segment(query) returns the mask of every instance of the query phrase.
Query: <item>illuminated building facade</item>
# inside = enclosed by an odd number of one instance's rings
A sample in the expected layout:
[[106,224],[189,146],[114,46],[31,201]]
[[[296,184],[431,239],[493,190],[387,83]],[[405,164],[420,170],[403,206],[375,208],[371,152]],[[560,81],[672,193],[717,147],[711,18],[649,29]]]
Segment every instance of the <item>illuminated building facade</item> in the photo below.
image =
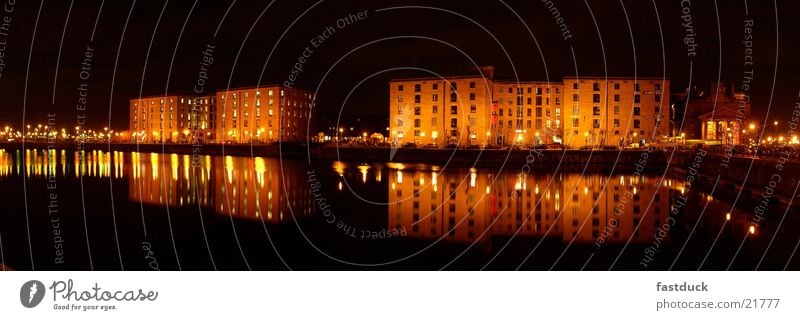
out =
[[[307,141],[307,132],[314,132],[311,111],[313,104],[313,98],[312,94],[304,90],[279,86],[264,86],[260,87],[235,88],[217,92],[217,101],[219,105],[216,111],[216,129],[217,141],[222,142],[245,143],[296,142]],[[312,131],[308,131],[309,125]]]
[[595,147],[608,146],[624,147],[637,144],[642,145],[665,140],[670,135],[669,128],[670,111],[669,96],[670,83],[667,79],[653,78],[565,77],[564,82],[564,108],[563,113],[564,143],[574,148],[589,146]]
[[751,117],[751,102],[746,92],[736,91],[735,86],[728,87],[725,83],[712,82],[707,89],[694,85],[690,86],[685,92],[676,94],[674,107],[676,108],[675,125],[675,135],[690,140],[700,140],[707,144],[735,144],[746,143],[744,136],[756,137],[761,127],[755,125],[755,122],[745,123]]
[[210,141],[214,139],[214,113],[216,98],[211,96],[205,97],[194,97],[187,95],[167,95],[131,99],[129,103],[130,109],[129,126],[130,140],[142,143],[190,143],[195,140]]
[[492,67],[485,67],[486,72],[465,76],[438,78],[416,78],[396,79],[390,80],[390,141],[397,146],[407,143],[441,146],[454,143],[461,146],[478,145],[533,145],[559,143],[571,148],[613,146],[623,147],[637,144],[642,145],[666,140],[670,134],[669,80],[660,78],[566,77],[563,82],[499,81],[494,79]]
[[562,92],[563,86],[561,82],[537,82],[495,81],[494,86],[494,95],[495,107],[492,114],[492,131],[495,138],[492,142],[501,145],[507,144],[528,145],[535,145],[549,143],[560,143],[562,139],[562,121],[561,114]]
[[390,133],[389,140],[395,145],[414,143],[421,145],[432,144],[441,147],[451,144],[466,145],[484,145],[491,140],[491,123],[493,79],[490,72],[488,76],[474,75],[440,78],[421,78],[399,79],[390,81]]

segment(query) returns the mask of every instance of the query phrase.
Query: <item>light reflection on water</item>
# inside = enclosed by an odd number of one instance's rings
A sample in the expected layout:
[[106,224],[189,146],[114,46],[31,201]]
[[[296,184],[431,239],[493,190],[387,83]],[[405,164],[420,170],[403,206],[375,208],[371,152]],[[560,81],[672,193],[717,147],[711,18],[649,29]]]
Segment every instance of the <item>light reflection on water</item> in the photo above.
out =
[[[326,168],[333,180],[326,180],[326,195],[358,208],[362,200],[357,194],[383,187],[385,198],[371,200],[385,204],[383,213],[359,212],[355,214],[384,214],[386,229],[405,229],[411,238],[459,243],[485,243],[496,237],[541,237],[585,244],[602,240],[604,244],[645,243],[651,242],[657,230],[668,218],[675,198],[686,191],[677,180],[650,176],[614,175],[562,173],[553,175],[527,174],[510,171],[500,173],[474,169],[446,170],[436,167],[413,168],[403,164],[391,163],[383,165],[351,164],[336,162]],[[252,219],[277,224],[297,218],[313,216],[315,210],[304,168],[272,158],[138,153],[92,151],[72,152],[61,150],[0,150],[0,178],[28,173],[28,177],[82,177],[124,179],[128,181],[128,199],[133,203],[151,206],[210,209],[217,214],[238,219]],[[708,196],[702,196],[709,205],[712,225],[732,224],[734,232],[748,233],[751,226],[749,217],[736,211],[729,213],[725,205]]]

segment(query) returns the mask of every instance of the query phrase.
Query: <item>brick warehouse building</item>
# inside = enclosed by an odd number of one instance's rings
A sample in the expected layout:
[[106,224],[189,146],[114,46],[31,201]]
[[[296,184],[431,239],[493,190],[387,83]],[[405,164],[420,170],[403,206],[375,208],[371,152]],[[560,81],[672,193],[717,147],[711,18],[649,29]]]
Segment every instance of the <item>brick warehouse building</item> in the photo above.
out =
[[669,96],[670,80],[659,78],[591,77],[565,77],[564,82],[564,93],[566,109],[563,115],[565,137],[564,144],[572,147],[593,146],[628,146],[634,143],[646,144],[665,140],[670,134],[669,125],[670,113]]
[[130,99],[129,128],[131,140],[142,143],[187,143],[202,142],[265,143],[281,141],[286,142],[298,142],[307,140],[307,124],[311,120],[312,136],[314,128],[311,110],[313,103],[313,96],[308,91],[277,86],[234,88],[219,92],[214,96],[197,97],[175,94]]
[[252,142],[261,143],[278,142],[298,142],[305,141],[316,132],[308,132],[309,121],[313,121],[311,109],[313,105],[313,96],[309,91],[274,85],[269,86],[234,88],[218,91],[216,95],[218,104],[216,115],[217,122],[216,131],[219,142],[247,143]]
[[443,146],[453,143],[461,145],[486,144],[491,138],[491,119],[493,78],[480,76],[468,75],[445,78],[417,78],[392,80],[390,87],[390,141],[397,145],[411,142],[424,145],[431,144]]
[[439,147],[454,143],[462,146],[477,145],[530,145],[550,143],[561,143],[572,148],[587,146],[628,146],[635,143],[644,144],[662,141],[669,135],[669,80],[660,78],[590,77],[567,77],[561,82],[494,80],[492,67],[487,67],[472,75],[437,78],[411,78],[390,80],[390,141],[396,145],[415,143],[419,145],[433,144]]
[[188,143],[194,140],[210,141],[214,139],[214,111],[216,98],[212,96],[198,97],[187,95],[165,95],[136,98],[129,101],[130,112],[129,123],[129,129],[132,141],[143,143]]

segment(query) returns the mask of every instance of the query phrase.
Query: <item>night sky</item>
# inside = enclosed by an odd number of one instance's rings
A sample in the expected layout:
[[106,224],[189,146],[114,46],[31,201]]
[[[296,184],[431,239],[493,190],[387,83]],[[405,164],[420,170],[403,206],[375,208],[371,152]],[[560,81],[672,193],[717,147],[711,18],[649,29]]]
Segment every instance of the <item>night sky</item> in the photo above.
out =
[[[692,1],[690,8],[697,55],[688,58],[680,1],[557,1],[556,5],[573,38],[564,40],[545,0],[508,1],[265,1],[16,1],[13,12],[1,12],[7,28],[0,36],[2,59],[0,125],[20,126],[24,123],[44,123],[46,114],[55,113],[59,128],[75,126],[78,88],[85,81],[88,85],[87,125],[93,127],[128,128],[128,98],[178,92],[191,93],[198,77],[203,52],[209,43],[216,47],[206,92],[228,87],[284,83],[307,46],[312,49],[294,86],[317,91],[317,106],[326,117],[362,115],[388,118],[388,78],[433,75],[403,68],[426,69],[439,74],[459,74],[475,65],[495,65],[498,78],[559,81],[564,75],[665,76],[671,79],[673,91],[684,91],[690,80],[690,62],[693,68],[692,80],[703,88],[713,81],[741,84],[744,70],[744,19],[754,19],[753,48],[755,77],[752,93],[754,117],[763,119],[774,91],[769,119],[786,117],[798,99],[800,42],[795,34],[800,25],[789,15],[800,11],[800,2],[788,1],[748,1]],[[89,80],[81,80],[80,73],[87,45],[94,50]],[[365,11],[367,17],[338,28],[337,19]],[[309,41],[331,26],[336,31],[316,48]],[[346,104],[342,103],[352,89],[352,95]]]

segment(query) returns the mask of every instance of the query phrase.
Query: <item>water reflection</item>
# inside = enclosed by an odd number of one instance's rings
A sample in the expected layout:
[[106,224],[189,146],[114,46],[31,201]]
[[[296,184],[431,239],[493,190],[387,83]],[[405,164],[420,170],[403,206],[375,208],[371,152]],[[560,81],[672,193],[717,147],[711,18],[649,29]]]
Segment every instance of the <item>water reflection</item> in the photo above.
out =
[[601,237],[605,243],[623,243],[632,237],[632,241],[650,241],[658,225],[663,222],[670,210],[670,189],[666,186],[657,188],[660,179],[648,177],[617,176],[610,178],[599,175],[560,174],[546,176],[506,173],[500,175],[472,170],[468,172],[444,172],[404,171],[399,169],[389,176],[389,225],[393,227],[405,227],[412,237],[439,239],[455,242],[485,242],[496,236],[507,237],[514,236],[558,238],[566,242],[594,242]]
[[[349,203],[355,208],[365,207],[358,194],[377,190],[384,199],[377,199],[377,203],[389,203],[377,214],[386,216],[386,229],[406,229],[409,237],[458,243],[486,243],[495,237],[543,237],[568,242],[618,244],[630,239],[634,243],[649,243],[669,216],[676,198],[687,192],[677,180],[649,176],[615,175],[611,177],[600,174],[585,175],[573,174],[540,175],[470,169],[446,171],[431,167],[414,170],[402,164],[372,165],[361,164],[352,166],[337,162],[327,169],[331,179],[325,180],[328,194],[337,194],[337,201]],[[200,156],[155,153],[47,150],[0,150],[0,178],[27,174],[27,178],[78,177],[105,178],[127,180],[128,186],[127,199],[136,204],[207,210],[222,216],[279,223],[302,217],[312,217],[315,211],[304,167],[275,158]],[[751,228],[752,217],[740,211],[730,212],[730,206],[700,192],[686,198],[693,203],[680,207],[682,217],[693,223],[700,218],[700,210],[686,210],[682,208],[708,208],[697,231],[714,234],[728,223],[725,233],[758,235],[759,229]],[[661,241],[670,241],[669,233]],[[376,212],[354,212],[364,215]]]
[[103,178],[124,179],[128,181],[128,198],[131,202],[154,206],[167,206],[173,208],[195,208],[212,211],[220,215],[244,219],[256,219],[271,223],[290,221],[293,217],[310,215],[312,211],[309,189],[304,185],[304,171],[298,169],[290,163],[284,163],[282,167],[279,159],[268,158],[195,156],[187,155],[129,152],[131,153],[95,151],[75,152],[63,150],[0,150],[0,178],[11,176],[21,176],[26,173],[28,178]]

